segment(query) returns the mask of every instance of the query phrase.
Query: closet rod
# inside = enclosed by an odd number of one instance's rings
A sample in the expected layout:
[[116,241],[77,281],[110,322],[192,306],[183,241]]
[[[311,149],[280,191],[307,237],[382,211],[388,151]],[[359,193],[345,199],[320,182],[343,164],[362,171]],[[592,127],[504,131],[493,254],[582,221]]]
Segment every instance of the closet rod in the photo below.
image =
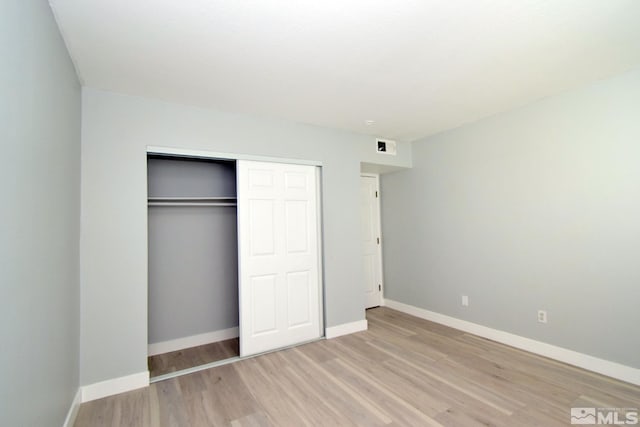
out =
[[234,201],[238,199],[234,196],[214,196],[210,197],[148,197],[148,202],[187,202],[224,201]]
[[222,206],[220,207],[229,206],[237,206],[237,203],[227,203],[205,202],[199,202],[201,203],[195,202],[149,202],[147,206],[171,206],[192,207],[196,207],[200,206],[204,207],[209,206]]

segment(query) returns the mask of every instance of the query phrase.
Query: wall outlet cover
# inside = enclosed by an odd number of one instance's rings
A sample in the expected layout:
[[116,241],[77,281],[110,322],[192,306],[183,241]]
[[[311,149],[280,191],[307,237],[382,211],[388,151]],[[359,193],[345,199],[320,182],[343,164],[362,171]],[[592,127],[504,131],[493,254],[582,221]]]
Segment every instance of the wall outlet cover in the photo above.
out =
[[540,310],[539,309],[537,319],[538,317],[538,322],[543,323],[547,323],[547,312],[543,310]]

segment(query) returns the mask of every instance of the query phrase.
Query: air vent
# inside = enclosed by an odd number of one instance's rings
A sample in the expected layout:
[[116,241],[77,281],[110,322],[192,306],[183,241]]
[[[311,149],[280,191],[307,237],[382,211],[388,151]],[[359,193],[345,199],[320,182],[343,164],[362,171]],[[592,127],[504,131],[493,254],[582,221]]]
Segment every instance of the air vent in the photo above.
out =
[[376,139],[376,151],[380,154],[393,155],[397,155],[396,141],[379,139]]

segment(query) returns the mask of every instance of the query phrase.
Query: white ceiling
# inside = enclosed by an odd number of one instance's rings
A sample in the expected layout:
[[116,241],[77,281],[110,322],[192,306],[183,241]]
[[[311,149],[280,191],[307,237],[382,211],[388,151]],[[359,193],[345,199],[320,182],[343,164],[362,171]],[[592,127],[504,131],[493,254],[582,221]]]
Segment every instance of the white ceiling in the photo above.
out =
[[[640,0],[49,0],[80,76],[86,86],[233,112],[264,115],[409,141],[426,136],[630,69],[640,64]],[[375,124],[367,127],[364,120],[375,120]]]

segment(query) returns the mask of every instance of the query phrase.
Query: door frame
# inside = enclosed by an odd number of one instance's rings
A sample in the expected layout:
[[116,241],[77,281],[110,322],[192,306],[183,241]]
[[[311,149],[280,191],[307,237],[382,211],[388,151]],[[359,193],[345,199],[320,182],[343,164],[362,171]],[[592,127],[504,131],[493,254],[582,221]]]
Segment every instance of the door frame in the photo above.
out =
[[[154,154],[178,157],[212,159],[213,160],[245,160],[315,166],[316,174],[316,200],[318,240],[317,238],[318,252],[319,307],[319,316],[320,340],[326,336],[326,293],[324,279],[324,254],[323,250],[324,244],[323,207],[322,203],[323,197],[322,173],[323,163],[320,161],[264,156],[259,156],[243,154],[214,152],[214,151],[192,149],[172,147],[155,146],[147,145],[144,159],[146,172],[148,156]],[[146,318],[148,319],[148,291],[147,294],[147,303],[145,307],[147,314]],[[144,345],[148,349],[148,332],[147,334]],[[148,270],[147,273],[147,291],[149,286],[148,279]],[[146,219],[148,220],[148,211]],[[149,356],[149,350],[146,355]]]
[[377,246],[377,259],[380,278],[380,285],[381,287],[379,297],[380,299],[379,306],[384,306],[384,273],[383,264],[382,247],[384,240],[382,235],[381,218],[381,198],[382,196],[380,188],[380,175],[376,173],[365,173],[361,172],[359,177],[367,177],[375,179],[376,190],[378,195],[376,199],[376,206],[375,206],[377,217],[377,227],[376,231],[380,239],[380,242]]

